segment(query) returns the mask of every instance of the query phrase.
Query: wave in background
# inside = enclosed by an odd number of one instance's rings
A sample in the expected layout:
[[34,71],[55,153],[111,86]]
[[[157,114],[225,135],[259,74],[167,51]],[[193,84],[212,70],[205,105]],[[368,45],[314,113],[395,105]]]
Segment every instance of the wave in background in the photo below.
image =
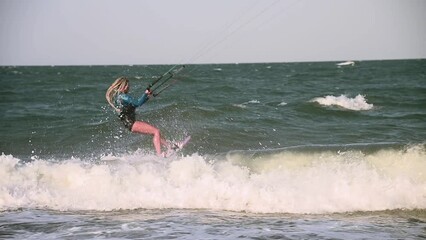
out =
[[369,104],[366,99],[365,96],[358,94],[356,97],[352,98],[348,97],[345,95],[336,96],[332,96],[328,95],[329,96],[315,98],[310,101],[312,102],[316,102],[324,106],[337,106],[346,109],[357,111],[367,110],[371,110],[373,108],[373,104]]
[[10,155],[0,155],[0,211],[23,208],[40,208],[60,210],[99,210],[136,209],[140,208],[151,209],[173,208],[182,209],[206,209],[270,213],[326,213],[364,211],[376,211],[392,209],[426,209],[426,153],[425,144],[402,148],[382,148],[372,151],[365,151],[356,149],[337,151],[331,148],[284,149],[273,152],[231,152],[227,154],[212,156],[203,156],[196,154],[176,158],[172,161],[158,158],[139,151],[131,154],[116,156],[104,156],[95,160],[70,159],[62,161],[36,159],[30,162],[25,162]]

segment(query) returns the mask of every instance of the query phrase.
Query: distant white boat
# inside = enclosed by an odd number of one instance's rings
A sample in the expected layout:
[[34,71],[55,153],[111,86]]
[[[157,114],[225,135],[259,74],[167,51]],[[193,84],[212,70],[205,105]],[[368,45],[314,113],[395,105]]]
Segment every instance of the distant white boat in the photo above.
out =
[[335,65],[339,66],[354,66],[355,64],[355,62],[353,61],[345,61],[347,62],[342,62]]

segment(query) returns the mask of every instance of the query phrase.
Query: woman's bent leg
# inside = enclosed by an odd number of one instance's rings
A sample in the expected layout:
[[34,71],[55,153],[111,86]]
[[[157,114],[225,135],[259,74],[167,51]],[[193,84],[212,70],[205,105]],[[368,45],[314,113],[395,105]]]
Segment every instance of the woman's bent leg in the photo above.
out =
[[145,122],[140,121],[136,121],[133,125],[131,131],[134,132],[138,133],[147,134],[153,135],[153,140],[154,146],[158,156],[161,156],[161,144],[166,141],[162,139],[161,136],[159,129]]

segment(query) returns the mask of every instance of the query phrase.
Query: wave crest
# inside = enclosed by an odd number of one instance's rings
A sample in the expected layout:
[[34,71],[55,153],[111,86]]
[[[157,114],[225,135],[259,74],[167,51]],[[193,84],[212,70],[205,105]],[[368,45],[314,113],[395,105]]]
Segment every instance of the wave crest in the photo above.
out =
[[316,102],[324,106],[332,106],[332,105],[341,107],[347,109],[357,111],[366,110],[370,110],[373,108],[373,104],[369,104],[364,96],[363,96],[359,94],[354,98],[350,98],[344,95],[337,96],[333,96],[327,95],[329,96],[315,98],[310,101],[312,102]]
[[0,209],[5,210],[25,207],[64,210],[108,210],[145,208],[149,209],[166,208],[195,208],[270,213],[318,213],[385,210],[390,209],[426,209],[426,175],[425,148],[421,146],[403,150],[387,149],[368,154],[358,151],[335,152],[331,151],[306,152],[302,151],[284,151],[273,154],[264,154],[254,158],[242,153],[235,153],[208,161],[204,157],[197,154],[180,158],[170,162],[139,153],[118,158],[114,160],[89,162],[76,159],[60,162],[51,162],[40,159],[26,164],[9,155],[0,155]]

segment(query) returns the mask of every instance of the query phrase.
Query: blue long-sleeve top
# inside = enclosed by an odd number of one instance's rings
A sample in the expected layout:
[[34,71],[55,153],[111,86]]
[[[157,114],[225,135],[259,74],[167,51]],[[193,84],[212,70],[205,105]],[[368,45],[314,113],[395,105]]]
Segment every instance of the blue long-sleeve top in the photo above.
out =
[[139,107],[142,105],[149,99],[148,94],[144,93],[142,96],[137,99],[135,99],[129,95],[125,93],[119,93],[116,100],[117,107],[122,110],[127,107],[131,106],[135,108]]

